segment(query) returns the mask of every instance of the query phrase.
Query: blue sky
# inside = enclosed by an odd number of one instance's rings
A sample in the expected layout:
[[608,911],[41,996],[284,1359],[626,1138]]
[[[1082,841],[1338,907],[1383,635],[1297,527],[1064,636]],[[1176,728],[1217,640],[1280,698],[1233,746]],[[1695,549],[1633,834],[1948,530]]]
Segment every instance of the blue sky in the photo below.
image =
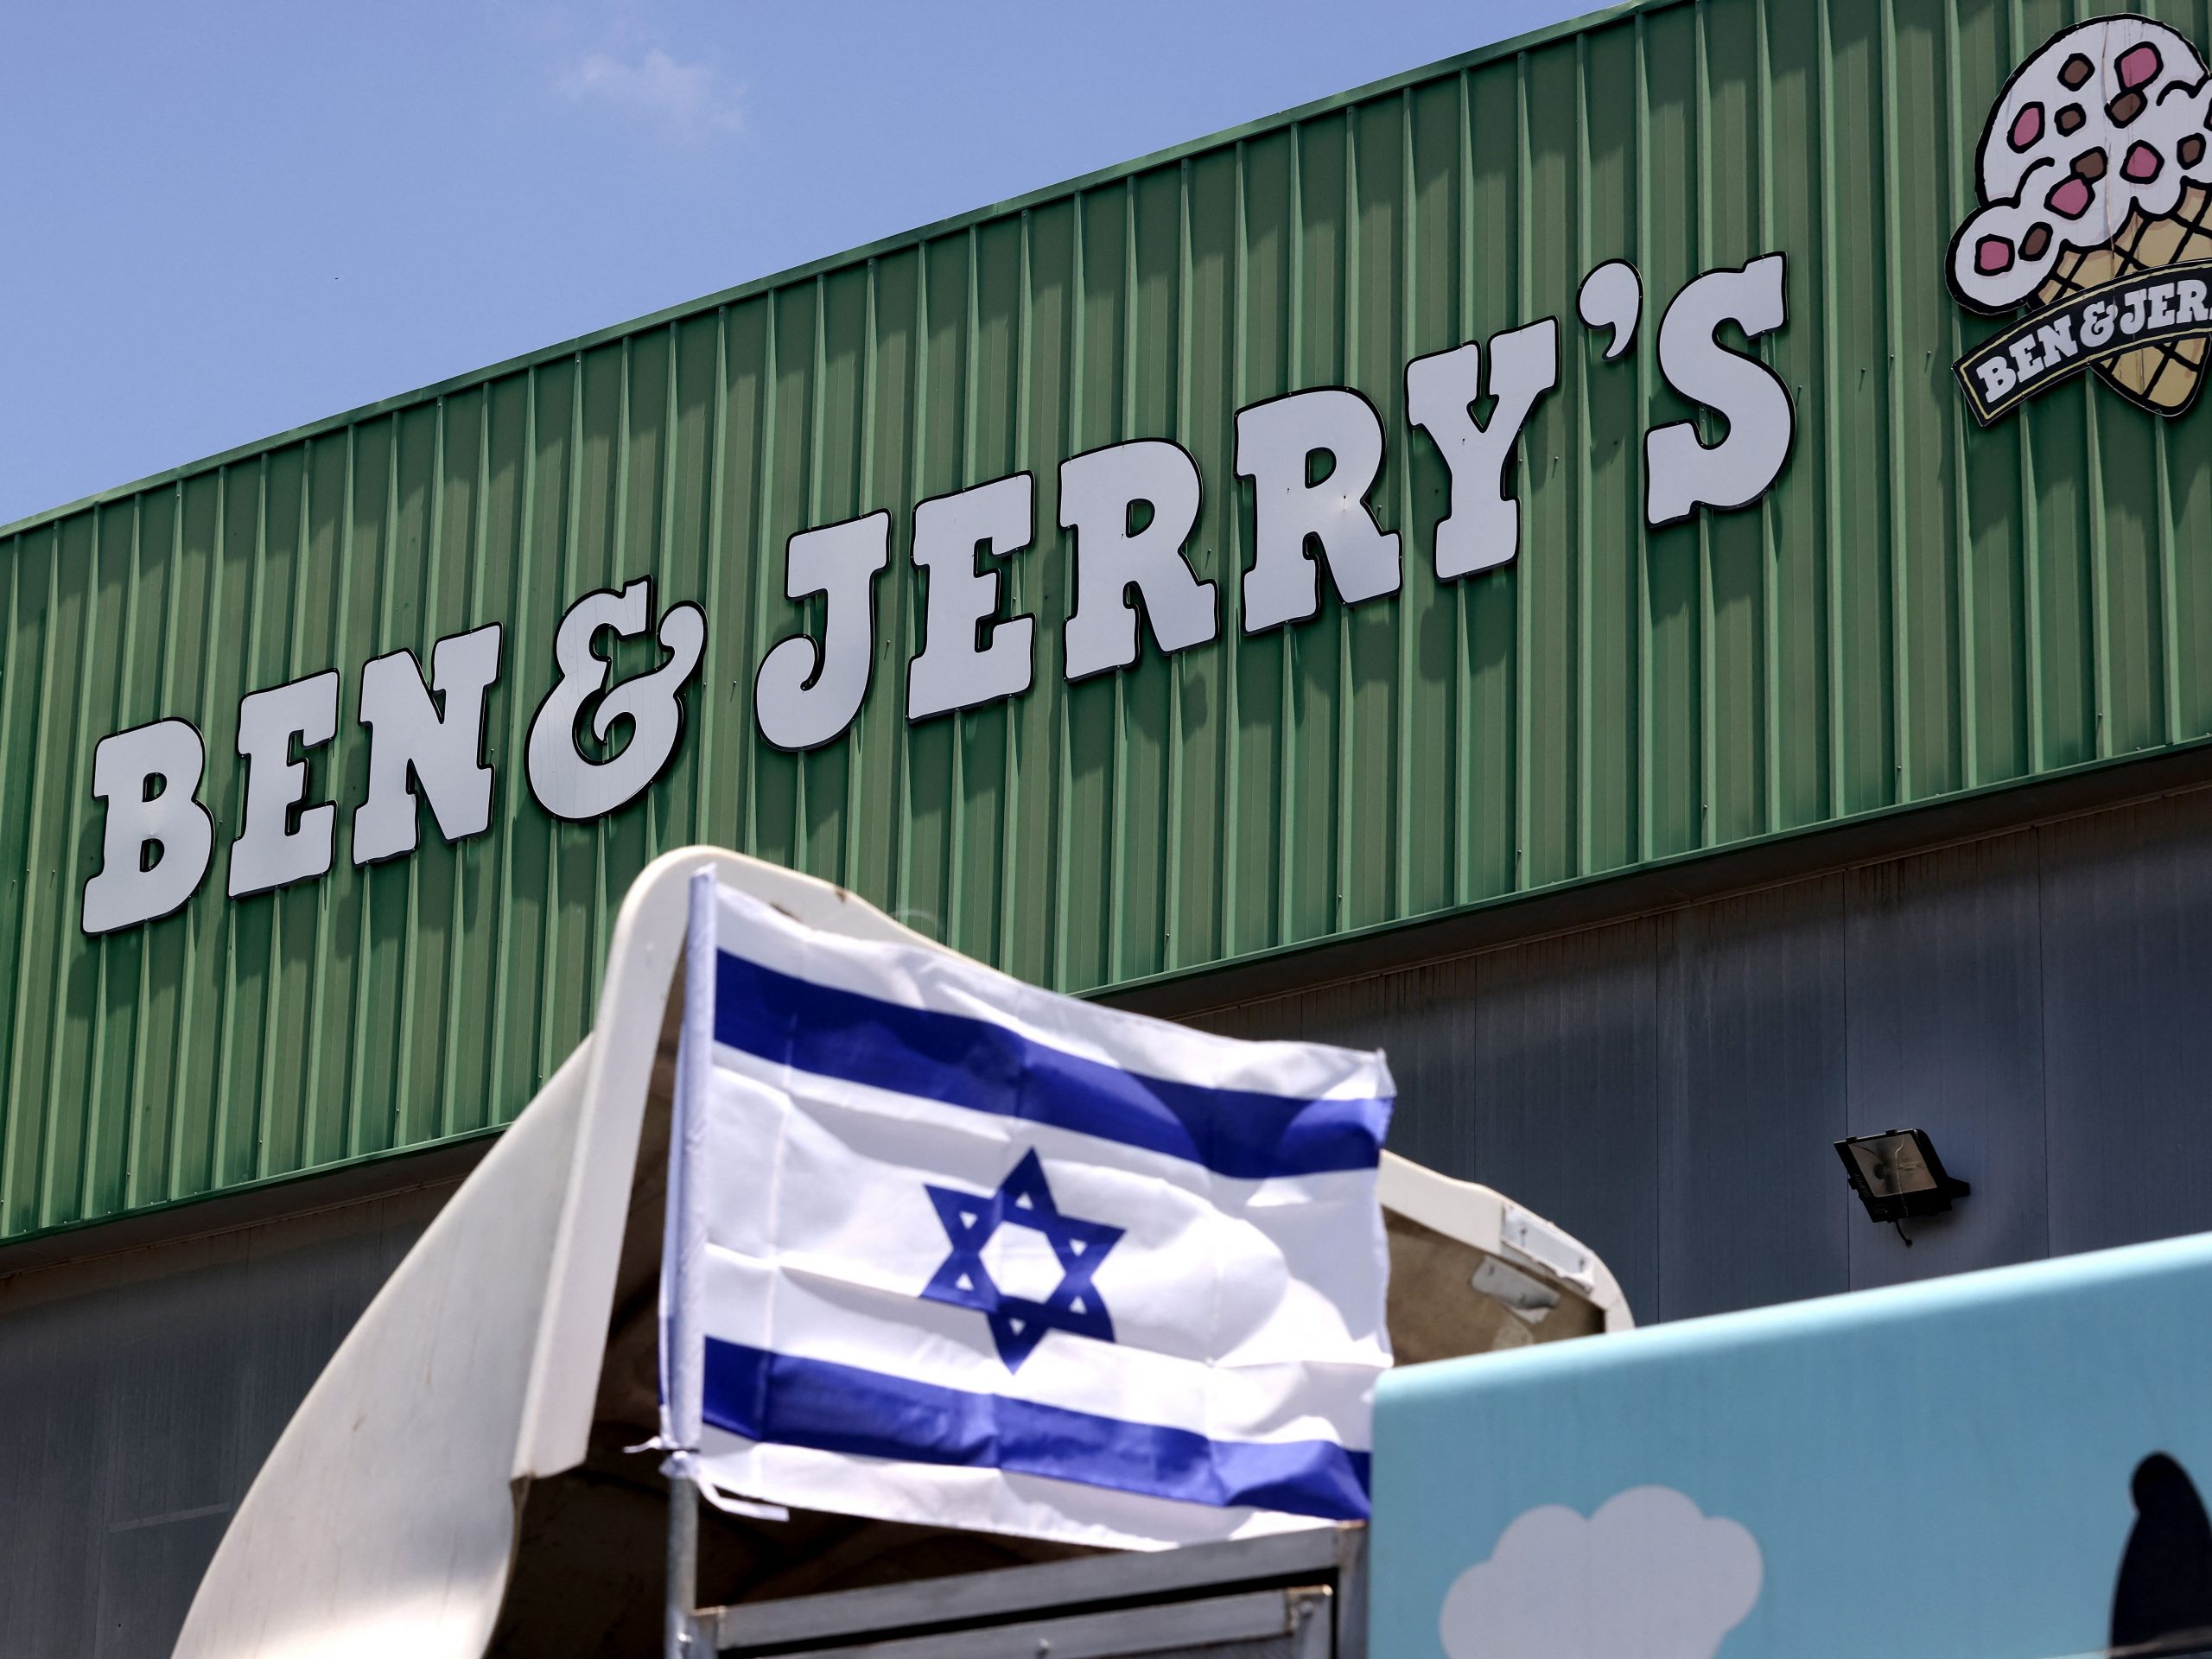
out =
[[1138,0],[1115,6],[816,3],[772,7],[741,0],[381,0],[374,5],[86,3],[0,7],[0,524],[301,423],[1591,10],[1592,0]]

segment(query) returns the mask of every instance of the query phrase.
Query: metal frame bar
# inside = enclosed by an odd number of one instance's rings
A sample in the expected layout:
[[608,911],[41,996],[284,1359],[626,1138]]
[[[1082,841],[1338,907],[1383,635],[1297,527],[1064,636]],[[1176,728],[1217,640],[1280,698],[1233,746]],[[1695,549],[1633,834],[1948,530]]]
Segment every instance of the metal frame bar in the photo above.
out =
[[[716,1651],[836,1651],[835,1645],[808,1649],[798,1644],[850,1644],[917,1631],[973,1633],[1020,1619],[1027,1631],[1041,1614],[1063,1621],[1109,1608],[1125,1612],[1135,1605],[1192,1603],[1259,1586],[1281,1591],[1328,1588],[1334,1615],[1335,1659],[1366,1659],[1366,1528],[1356,1524],[1148,1553],[1110,1554],[860,1590],[701,1611],[700,1624],[713,1630]],[[902,1642],[880,1652],[904,1653],[909,1644]],[[1071,1651],[1055,1643],[1055,1655]]]
[[1297,1659],[1328,1659],[1328,1609],[1332,1593],[1325,1586],[1243,1592],[1225,1597],[1081,1613],[994,1627],[788,1653],[785,1659],[1031,1659],[1046,1653],[1056,1659],[1134,1659],[1146,1655],[1228,1652],[1228,1644],[1273,1643],[1284,1637],[1294,1637]]

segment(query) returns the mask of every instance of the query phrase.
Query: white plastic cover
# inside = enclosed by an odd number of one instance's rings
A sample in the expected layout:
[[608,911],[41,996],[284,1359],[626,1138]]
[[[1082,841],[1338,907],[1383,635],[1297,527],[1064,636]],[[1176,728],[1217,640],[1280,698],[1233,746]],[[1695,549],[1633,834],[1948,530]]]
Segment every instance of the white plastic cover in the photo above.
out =
[[662,856],[639,876],[618,915],[594,1027],[454,1195],[360,1319],[293,1417],[232,1520],[194,1601],[175,1651],[181,1659],[477,1658],[492,1634],[512,1554],[520,1483],[574,1467],[586,1453],[645,1100],[668,990],[683,942],[686,877],[702,866],[822,929],[912,941],[918,938],[833,886],[725,851],[691,848]]

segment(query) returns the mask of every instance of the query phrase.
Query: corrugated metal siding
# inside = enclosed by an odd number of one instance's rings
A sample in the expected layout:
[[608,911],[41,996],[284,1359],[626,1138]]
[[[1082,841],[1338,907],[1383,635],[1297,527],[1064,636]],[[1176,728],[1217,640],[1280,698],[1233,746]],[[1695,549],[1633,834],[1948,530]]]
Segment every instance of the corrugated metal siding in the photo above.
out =
[[[1093,988],[2194,737],[2211,729],[2212,423],[2153,421],[2082,380],[1981,435],[1955,396],[1948,364],[1973,330],[1943,292],[1941,253],[1971,193],[1972,143],[2011,67],[2083,8],[2003,0],[1712,0],[1652,5],[1447,66],[319,427],[7,531],[0,720],[0,845],[22,872],[0,895],[0,1236],[469,1131],[510,1116],[584,1029],[613,905],[652,851],[695,839],[729,843],[841,880],[950,943],[1052,985]],[[238,696],[331,665],[345,673],[340,739],[315,765],[346,822],[365,789],[366,743],[350,724],[363,661],[494,619],[509,627],[487,746],[500,773],[493,834],[360,873],[347,866],[284,894],[228,903],[218,860],[182,916],[93,943],[75,928],[80,887],[99,859],[91,748],[107,732],[175,713],[206,734],[219,848],[236,829]],[[797,530],[1021,469],[1038,474],[1038,545],[1009,562],[1008,609],[1038,615],[1038,689],[1012,703],[909,728],[899,705],[919,619],[903,529],[879,597],[879,671],[853,734],[803,759],[755,740],[749,692],[761,654],[806,616],[781,598],[783,541]],[[1233,410],[1274,392],[1335,381],[1365,390],[1390,429],[1377,517],[1408,534],[1403,594],[1255,639],[1236,631],[1251,508],[1230,469]],[[587,590],[643,573],[708,609],[710,643],[680,758],[642,804],[595,826],[556,826],[531,804],[518,766],[561,608]],[[1058,460],[1111,440],[1172,435],[1198,458],[1208,488],[1194,562],[1224,596],[1220,642],[1070,688],[1058,676],[1070,575],[1053,477]],[[1655,371],[1656,308],[1699,271],[1785,250],[1792,321],[1761,350],[1794,391],[1801,424],[1784,478],[1758,509],[1642,531],[1641,432],[1688,412]],[[1427,564],[1446,482],[1434,448],[1404,426],[1404,361],[1546,314],[1562,317],[1563,375],[1523,443],[1523,556],[1506,570],[1440,587]],[[1615,255],[1637,261],[1652,306],[1631,360],[1607,365],[1573,312],[1581,273]],[[2204,41],[2212,21],[2196,3],[2146,7]]]
[[0,1652],[29,1659],[142,1659],[171,1653],[192,1598],[238,1504],[323,1365],[451,1193],[449,1183],[381,1200],[0,1281],[0,1461],[8,1499],[0,1510]]
[[[1617,1274],[1639,1324],[1723,1312],[2212,1230],[2212,1116],[2204,1110],[2212,1034],[2212,789],[2201,788],[1857,868],[1204,1013],[1197,1023],[1240,1037],[1316,1039],[1387,1049],[1401,1091],[1391,1144],[1428,1166],[1497,1186],[1589,1243]],[[1904,1125],[1922,1127],[1973,1192],[1949,1213],[1907,1224],[1912,1244],[1868,1220],[1842,1176],[1832,1142]]]

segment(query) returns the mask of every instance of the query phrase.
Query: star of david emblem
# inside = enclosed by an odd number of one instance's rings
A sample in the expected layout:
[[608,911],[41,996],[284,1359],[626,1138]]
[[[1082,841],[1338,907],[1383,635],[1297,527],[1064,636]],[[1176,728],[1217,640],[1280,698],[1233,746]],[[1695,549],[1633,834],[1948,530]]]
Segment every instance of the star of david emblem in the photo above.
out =
[[[1094,1273],[1125,1230],[1065,1216],[1058,1209],[1034,1149],[1026,1154],[993,1193],[977,1194],[933,1185],[925,1188],[951,1243],[950,1252],[921,1294],[923,1298],[983,1313],[1001,1357],[1010,1372],[1018,1370],[1048,1332],[1058,1330],[1110,1343],[1115,1339],[1111,1318],[1092,1281]],[[995,1281],[982,1253],[1002,1225],[1032,1229],[1047,1242],[1061,1268],[1060,1283],[1042,1302],[1007,1294]]]

